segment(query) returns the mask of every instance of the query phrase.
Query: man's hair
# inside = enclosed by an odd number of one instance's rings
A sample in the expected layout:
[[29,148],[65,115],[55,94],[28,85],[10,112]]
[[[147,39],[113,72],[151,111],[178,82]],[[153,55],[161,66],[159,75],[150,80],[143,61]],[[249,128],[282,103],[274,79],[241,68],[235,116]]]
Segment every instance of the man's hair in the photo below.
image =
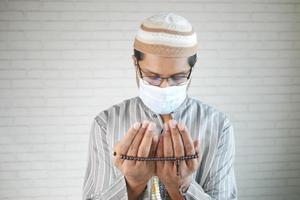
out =
[[[193,55],[188,57],[188,63],[190,67],[194,67],[195,64],[197,60],[197,54],[195,54]],[[134,50],[134,54],[137,60],[138,61],[143,60],[144,54],[144,53],[135,49]]]

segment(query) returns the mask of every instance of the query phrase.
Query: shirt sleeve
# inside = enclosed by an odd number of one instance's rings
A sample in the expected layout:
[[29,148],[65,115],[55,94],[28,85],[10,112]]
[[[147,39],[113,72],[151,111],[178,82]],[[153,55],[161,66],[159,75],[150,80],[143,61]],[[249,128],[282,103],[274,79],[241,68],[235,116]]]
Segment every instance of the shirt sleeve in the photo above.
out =
[[98,200],[103,199],[108,200],[113,199],[124,200],[128,198],[126,184],[124,176],[120,173],[114,173],[114,169],[112,159],[110,147],[109,147],[107,142],[106,125],[105,121],[100,117],[102,116],[97,116],[94,120],[90,132],[89,146],[88,157],[88,161],[84,180],[83,187],[83,200]]
[[235,151],[235,147],[234,130],[232,125],[226,116],[223,125],[222,132],[219,139],[216,152],[211,169],[210,169],[208,177],[203,187],[196,181],[198,180],[193,179],[186,193],[186,199],[191,200],[237,200],[237,191],[236,182],[233,163],[234,163]]

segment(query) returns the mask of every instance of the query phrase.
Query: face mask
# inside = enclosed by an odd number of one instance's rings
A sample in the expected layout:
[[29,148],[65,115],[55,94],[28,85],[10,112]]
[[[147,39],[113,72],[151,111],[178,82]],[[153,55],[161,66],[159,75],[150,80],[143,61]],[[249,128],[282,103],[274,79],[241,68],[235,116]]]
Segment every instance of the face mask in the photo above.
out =
[[145,83],[140,77],[139,80],[139,96],[142,100],[144,104],[154,112],[158,114],[169,114],[181,105],[185,99],[187,95],[187,92],[186,92],[188,84],[190,80],[190,78],[185,84],[178,86],[170,86],[163,88]]

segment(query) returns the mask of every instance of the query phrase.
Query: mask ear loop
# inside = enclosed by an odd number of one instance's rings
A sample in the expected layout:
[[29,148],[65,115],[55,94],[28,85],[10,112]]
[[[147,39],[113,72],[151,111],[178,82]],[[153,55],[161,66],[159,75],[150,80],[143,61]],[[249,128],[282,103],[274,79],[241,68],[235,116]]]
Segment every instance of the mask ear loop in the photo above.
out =
[[191,72],[192,74],[193,67],[191,67],[189,74],[187,78],[189,80],[190,80]]
[[138,63],[140,61],[136,61],[135,63],[137,76],[136,75],[136,80],[138,84],[139,88],[140,86],[140,80],[138,79],[142,79],[143,82],[143,77],[141,72],[140,67]]
[[137,63],[140,61],[137,61],[135,65],[136,65],[137,68],[141,79],[143,79],[143,76],[141,72],[140,65]]

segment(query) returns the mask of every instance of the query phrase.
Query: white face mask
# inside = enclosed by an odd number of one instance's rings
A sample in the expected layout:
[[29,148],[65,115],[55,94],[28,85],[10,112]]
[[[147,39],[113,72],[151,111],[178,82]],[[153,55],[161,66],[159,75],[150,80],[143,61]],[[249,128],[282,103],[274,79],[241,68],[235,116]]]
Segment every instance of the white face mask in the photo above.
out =
[[169,114],[181,105],[185,99],[187,95],[187,87],[190,80],[190,78],[185,84],[178,86],[170,86],[163,88],[145,83],[145,81],[140,78],[139,79],[139,96],[142,100],[144,104],[148,107],[154,112],[158,114]]

